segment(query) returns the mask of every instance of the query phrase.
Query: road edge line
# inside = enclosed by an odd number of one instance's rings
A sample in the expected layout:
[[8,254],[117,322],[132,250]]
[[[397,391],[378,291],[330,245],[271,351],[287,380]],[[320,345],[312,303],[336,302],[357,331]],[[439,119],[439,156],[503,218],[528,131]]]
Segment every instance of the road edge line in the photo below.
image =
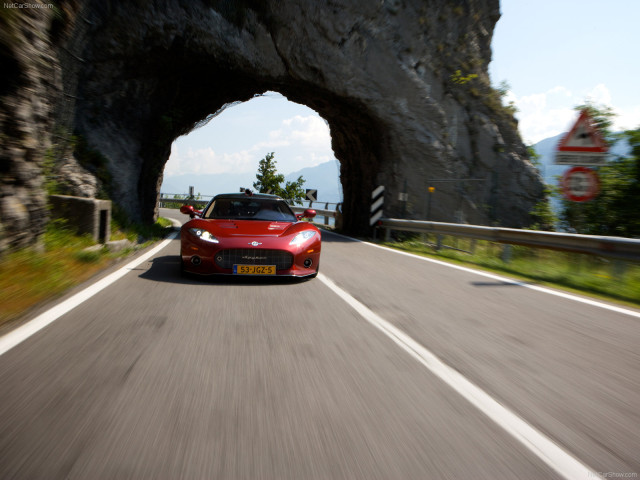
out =
[[547,465],[563,477],[569,479],[597,477],[595,471],[578,460],[548,437],[507,408],[461,374],[441,361],[437,356],[399,329],[367,307],[323,274],[319,273],[317,278],[350,306],[367,321],[379,330],[465,399],[533,453]]
[[332,234],[341,236],[362,244],[425,261],[452,268],[510,284],[519,286],[543,293],[552,295],[596,307],[612,311],[633,317],[640,318],[640,311],[637,311],[622,307],[579,296],[566,292],[536,285],[491,273],[482,270],[466,267],[440,260],[411,253],[380,245],[341,234],[331,232]]
[[174,232],[158,245],[142,255],[136,258],[127,264],[65,300],[32,319],[23,325],[8,333],[0,338],[0,356],[10,350],[55,321],[59,318],[84,302],[116,281],[167,246],[173,240],[178,236],[179,232]]

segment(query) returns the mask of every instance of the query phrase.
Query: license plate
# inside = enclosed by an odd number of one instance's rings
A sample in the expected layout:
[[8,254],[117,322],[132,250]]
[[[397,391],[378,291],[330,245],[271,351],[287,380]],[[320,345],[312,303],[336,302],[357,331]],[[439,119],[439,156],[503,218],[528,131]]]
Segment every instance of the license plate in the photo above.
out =
[[233,274],[246,275],[276,275],[276,265],[233,265]]

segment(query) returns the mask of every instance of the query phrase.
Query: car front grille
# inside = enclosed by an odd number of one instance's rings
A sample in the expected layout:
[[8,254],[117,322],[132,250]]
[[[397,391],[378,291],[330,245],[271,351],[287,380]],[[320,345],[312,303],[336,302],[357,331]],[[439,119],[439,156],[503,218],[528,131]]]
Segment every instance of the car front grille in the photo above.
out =
[[277,270],[290,269],[293,263],[293,255],[289,252],[281,250],[263,249],[253,249],[228,249],[217,252],[215,256],[215,262],[218,267],[226,269],[232,269],[234,264],[251,265],[275,265]]

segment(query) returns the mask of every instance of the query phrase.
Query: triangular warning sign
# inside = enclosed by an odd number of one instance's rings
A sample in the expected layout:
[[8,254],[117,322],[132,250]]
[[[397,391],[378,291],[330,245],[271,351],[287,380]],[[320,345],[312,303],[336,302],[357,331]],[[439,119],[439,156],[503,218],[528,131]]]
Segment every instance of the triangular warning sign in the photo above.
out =
[[558,146],[557,150],[561,152],[580,152],[603,153],[607,152],[608,148],[598,129],[595,125],[591,117],[586,110],[583,109],[578,119],[570,131],[561,141]]

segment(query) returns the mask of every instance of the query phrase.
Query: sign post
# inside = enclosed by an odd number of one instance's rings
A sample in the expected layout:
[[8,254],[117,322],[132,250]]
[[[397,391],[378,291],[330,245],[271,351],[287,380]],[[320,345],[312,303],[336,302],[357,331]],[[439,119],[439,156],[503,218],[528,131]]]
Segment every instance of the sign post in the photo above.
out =
[[432,196],[435,191],[435,187],[431,186],[429,187],[428,188],[428,196],[427,217],[427,221],[431,221],[431,214]]
[[607,161],[608,147],[600,132],[586,109],[584,109],[571,129],[558,144],[555,157],[555,164],[564,165],[572,165],[573,167],[566,171],[561,180],[561,190],[566,198],[575,202],[585,202],[593,199],[599,193],[600,183],[597,172],[587,167],[605,165]]

